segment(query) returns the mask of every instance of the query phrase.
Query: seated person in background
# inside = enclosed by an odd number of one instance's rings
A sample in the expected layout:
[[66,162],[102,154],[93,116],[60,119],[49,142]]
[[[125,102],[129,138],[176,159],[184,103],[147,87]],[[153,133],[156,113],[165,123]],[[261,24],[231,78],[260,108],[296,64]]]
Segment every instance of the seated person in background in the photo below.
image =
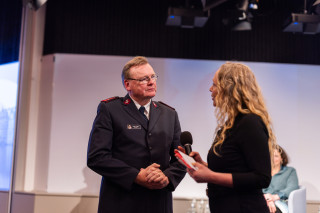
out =
[[279,148],[274,150],[274,155],[272,173],[272,177],[271,182],[268,188],[262,189],[269,208],[271,213],[287,213],[288,211],[287,200],[291,192],[299,188],[297,174],[295,169],[291,167],[286,166],[288,163],[288,158],[286,153],[282,147],[278,146]]

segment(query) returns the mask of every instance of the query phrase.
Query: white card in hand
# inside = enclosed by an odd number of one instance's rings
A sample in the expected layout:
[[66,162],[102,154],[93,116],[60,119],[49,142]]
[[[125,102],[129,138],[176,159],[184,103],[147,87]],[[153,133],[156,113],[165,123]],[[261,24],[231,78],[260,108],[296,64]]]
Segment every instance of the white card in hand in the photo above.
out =
[[196,162],[192,157],[191,157],[185,154],[179,150],[176,149],[175,151],[176,155],[177,158],[180,163],[184,165],[188,168],[196,170],[199,169],[192,164]]

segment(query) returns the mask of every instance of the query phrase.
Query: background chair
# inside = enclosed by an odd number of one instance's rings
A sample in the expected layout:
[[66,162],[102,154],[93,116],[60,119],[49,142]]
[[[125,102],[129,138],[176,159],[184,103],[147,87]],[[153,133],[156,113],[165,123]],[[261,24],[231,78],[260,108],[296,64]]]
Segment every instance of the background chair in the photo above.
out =
[[306,188],[303,186],[299,186],[299,189],[292,191],[289,195],[288,201],[288,205],[289,213],[306,213]]

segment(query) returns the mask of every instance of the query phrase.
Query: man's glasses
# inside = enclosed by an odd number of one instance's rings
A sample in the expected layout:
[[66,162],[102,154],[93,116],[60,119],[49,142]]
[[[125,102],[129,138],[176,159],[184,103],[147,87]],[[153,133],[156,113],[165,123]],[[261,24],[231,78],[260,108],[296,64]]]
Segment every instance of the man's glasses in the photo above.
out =
[[151,80],[155,81],[159,78],[158,77],[157,75],[153,75],[150,77],[146,76],[146,77],[140,79],[128,78],[126,79],[131,80],[135,80],[139,82],[141,84],[146,84],[150,82]]

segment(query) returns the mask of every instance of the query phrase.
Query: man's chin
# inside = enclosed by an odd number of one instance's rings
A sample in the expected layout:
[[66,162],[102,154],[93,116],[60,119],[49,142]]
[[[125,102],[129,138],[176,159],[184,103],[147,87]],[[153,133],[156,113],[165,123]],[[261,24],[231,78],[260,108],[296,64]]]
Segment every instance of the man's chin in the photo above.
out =
[[146,99],[147,98],[151,98],[150,99],[154,97],[156,94],[155,92],[151,92],[153,93],[149,93],[145,94]]

